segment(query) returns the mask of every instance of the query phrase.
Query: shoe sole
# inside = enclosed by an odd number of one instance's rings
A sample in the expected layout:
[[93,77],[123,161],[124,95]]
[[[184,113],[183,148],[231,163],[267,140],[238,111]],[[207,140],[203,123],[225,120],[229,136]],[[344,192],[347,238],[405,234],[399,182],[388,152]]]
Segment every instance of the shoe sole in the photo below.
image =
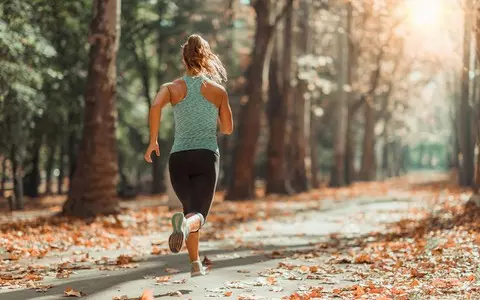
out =
[[178,253],[181,249],[183,245],[183,243],[185,239],[185,234],[183,228],[184,221],[184,217],[183,213],[175,213],[172,217],[171,221],[172,223],[173,231],[169,238],[169,246],[170,250],[174,253]]
[[207,275],[206,271],[205,273],[199,272],[194,272],[196,273],[191,273],[191,277],[198,277]]

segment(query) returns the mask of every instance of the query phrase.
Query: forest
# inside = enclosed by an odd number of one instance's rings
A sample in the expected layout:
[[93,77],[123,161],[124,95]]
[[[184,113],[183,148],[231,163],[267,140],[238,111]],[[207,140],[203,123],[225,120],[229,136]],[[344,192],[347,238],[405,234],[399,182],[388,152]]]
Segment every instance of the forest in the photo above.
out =
[[[164,179],[169,149],[172,145],[174,124],[170,110],[163,116],[159,141],[162,155],[150,166],[141,159],[148,142],[148,109],[160,85],[181,76],[184,72],[179,48],[189,34],[198,33],[205,37],[226,66],[230,78],[226,85],[234,113],[235,133],[231,137],[219,136],[222,159],[219,186],[228,200],[252,199],[264,194],[296,194],[323,186],[341,187],[360,181],[381,180],[421,169],[458,170],[458,183],[463,186],[474,186],[478,134],[479,88],[477,77],[477,21],[471,0],[463,7],[455,1],[442,1],[441,9],[429,8],[427,1],[386,0],[382,1],[318,1],[310,0],[278,1],[259,0],[255,1],[169,1],[165,0],[125,1],[118,5],[88,1],[7,1],[0,4],[0,131],[1,195],[12,209],[22,209],[25,202],[46,195],[64,195],[68,200],[64,208],[66,213],[80,214],[75,201],[90,203],[89,214],[106,213],[117,205],[118,199],[163,193],[168,183]],[[102,35],[111,35],[107,47],[100,49]],[[106,80],[114,93],[101,89],[100,80]],[[115,22],[105,29],[103,22]],[[110,70],[102,75],[99,69]]]
[[[147,300],[163,297],[261,299],[480,299],[480,57],[480,0],[11,0],[0,0],[0,213],[0,299],[53,299],[90,296],[94,299]],[[175,129],[172,106],[163,109],[158,139],[160,156],[152,155],[152,165],[143,158],[149,143],[149,112],[162,85],[185,75],[181,46],[191,34],[201,34],[226,67],[229,79],[225,84],[233,114],[234,130],[231,135],[218,134],[220,171],[215,198],[200,238],[202,260],[192,261],[208,267],[209,276],[190,279],[186,254],[171,254],[167,245],[172,224],[171,213],[181,208],[172,189],[168,165]]]

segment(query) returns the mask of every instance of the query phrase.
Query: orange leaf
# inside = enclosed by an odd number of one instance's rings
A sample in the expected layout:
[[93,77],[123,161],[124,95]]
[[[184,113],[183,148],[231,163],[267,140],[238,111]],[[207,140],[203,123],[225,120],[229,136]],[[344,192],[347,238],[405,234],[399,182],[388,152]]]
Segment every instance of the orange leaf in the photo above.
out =
[[369,264],[373,263],[372,258],[367,254],[361,254],[355,258],[355,263],[360,264],[364,263]]
[[413,288],[414,287],[419,286],[420,283],[419,282],[417,279],[415,279],[408,285]]
[[272,285],[275,284],[276,284],[277,280],[275,277],[271,276],[270,275],[267,279],[267,282]]
[[166,249],[162,249],[162,248],[155,246],[153,246],[151,252],[152,255],[160,255],[166,253],[167,251]]
[[29,280],[38,281],[43,279],[43,277],[35,274],[29,274],[25,276],[25,279]]
[[120,255],[117,259],[117,265],[125,265],[131,263],[133,260],[134,259],[130,256],[126,255]]
[[232,292],[230,291],[226,291],[224,294],[225,297],[230,297],[232,294]]
[[305,273],[309,271],[311,269],[307,266],[304,266],[304,265],[300,267],[300,270]]
[[365,292],[363,288],[357,285],[355,291],[353,293],[355,297],[359,297],[365,294]]
[[476,280],[476,276],[473,274],[470,275],[466,278],[467,280],[472,282]]
[[145,290],[144,290],[140,299],[141,300],[154,300],[153,291],[149,289]]
[[168,282],[171,278],[171,276],[162,276],[160,277],[156,277],[155,279],[157,283],[161,283]]

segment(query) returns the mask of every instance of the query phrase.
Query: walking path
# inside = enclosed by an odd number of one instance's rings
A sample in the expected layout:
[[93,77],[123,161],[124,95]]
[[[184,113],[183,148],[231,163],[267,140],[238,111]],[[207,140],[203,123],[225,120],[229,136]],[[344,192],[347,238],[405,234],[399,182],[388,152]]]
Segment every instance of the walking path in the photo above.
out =
[[[65,253],[36,260],[37,265],[57,264],[62,261],[76,261],[76,267],[58,271],[58,267],[43,279],[42,285],[47,286],[43,291],[32,289],[0,290],[0,299],[62,299],[65,293],[81,292],[84,299],[138,299],[146,289],[152,290],[155,299],[205,299],[214,298],[237,299],[299,299],[343,297],[349,299],[378,289],[378,295],[383,293],[379,285],[388,281],[378,274],[369,278],[364,277],[377,262],[369,255],[362,254],[357,246],[348,246],[357,237],[365,237],[365,242],[373,232],[389,232],[388,224],[405,219],[421,219],[429,205],[422,193],[413,194],[400,191],[392,191],[383,196],[364,196],[342,201],[325,199],[318,201],[279,202],[273,205],[278,213],[274,216],[262,218],[262,204],[258,204],[257,219],[242,223],[225,224],[223,231],[218,226],[206,225],[204,240],[201,244],[203,257],[210,263],[210,274],[204,277],[190,278],[187,254],[138,255],[138,250],[124,249],[89,251],[87,256],[84,250],[73,248]],[[152,251],[165,253],[168,231],[153,235],[132,237],[131,244],[136,249],[157,249]],[[396,255],[381,258],[385,269],[385,276],[393,271],[386,266]],[[479,276],[472,280],[471,292],[480,292]],[[104,260],[104,265],[91,268],[91,262]],[[370,287],[356,285],[368,279]],[[70,273],[67,278],[60,278],[63,271]],[[395,289],[390,286],[389,293],[395,295]],[[391,298],[365,297],[369,299],[395,299]],[[108,259],[113,260],[112,265],[107,264]],[[82,269],[82,262],[89,266]],[[399,262],[394,262],[398,267],[402,267]]]

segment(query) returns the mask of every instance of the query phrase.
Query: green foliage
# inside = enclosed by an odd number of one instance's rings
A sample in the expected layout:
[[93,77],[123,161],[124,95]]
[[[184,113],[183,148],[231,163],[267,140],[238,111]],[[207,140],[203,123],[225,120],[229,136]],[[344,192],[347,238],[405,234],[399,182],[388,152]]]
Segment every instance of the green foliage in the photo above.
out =
[[2,142],[4,148],[13,143],[19,143],[25,139],[25,129],[35,127],[33,120],[43,114],[45,106],[45,96],[38,92],[42,89],[45,78],[53,78],[62,76],[48,65],[48,61],[56,56],[56,51],[45,37],[39,27],[36,26],[34,17],[35,13],[34,7],[26,1],[5,1],[0,4],[0,131],[6,133]]

